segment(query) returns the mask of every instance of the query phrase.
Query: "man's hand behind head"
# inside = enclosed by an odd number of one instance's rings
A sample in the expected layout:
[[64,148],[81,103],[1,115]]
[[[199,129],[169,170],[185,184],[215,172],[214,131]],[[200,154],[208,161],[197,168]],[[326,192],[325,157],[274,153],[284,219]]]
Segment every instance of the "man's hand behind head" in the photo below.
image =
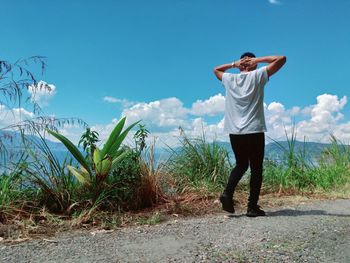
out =
[[250,71],[255,70],[257,66],[257,62],[256,62],[255,58],[249,57],[245,57],[241,59],[237,62],[237,67],[242,71]]

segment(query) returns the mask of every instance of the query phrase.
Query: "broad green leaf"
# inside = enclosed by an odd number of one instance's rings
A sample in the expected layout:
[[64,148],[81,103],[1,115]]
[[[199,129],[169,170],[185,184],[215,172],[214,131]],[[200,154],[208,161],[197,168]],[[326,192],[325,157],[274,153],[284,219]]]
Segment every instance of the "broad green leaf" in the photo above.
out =
[[101,172],[100,170],[101,176],[105,176],[108,175],[111,169],[112,163],[112,161],[110,157],[107,158],[103,160],[102,159],[101,166]]
[[90,175],[88,171],[89,170],[86,170],[82,165],[80,168],[84,173],[88,173]]
[[119,150],[114,154],[113,159],[117,157],[122,153],[126,151],[123,149],[121,149]]
[[91,174],[90,171],[88,164],[83,156],[77,147],[68,139],[64,136],[60,134],[50,130],[47,130],[47,132],[62,142],[70,152],[81,165]]
[[101,162],[102,158],[101,153],[98,147],[96,147],[93,154],[93,160],[96,167],[98,163]]
[[112,158],[116,157],[116,154],[121,144],[127,135],[130,130],[141,121],[137,121],[139,122],[136,122],[131,125],[125,130],[120,135],[114,142],[110,149],[109,153]]
[[68,165],[67,166],[68,170],[75,176],[80,183],[85,184],[89,184],[90,186],[91,182],[89,173],[84,171],[85,170],[80,170],[72,166]]
[[121,132],[123,128],[125,123],[126,117],[123,117],[117,124],[108,138],[101,151],[101,155],[104,156],[109,152],[115,140],[117,139]]

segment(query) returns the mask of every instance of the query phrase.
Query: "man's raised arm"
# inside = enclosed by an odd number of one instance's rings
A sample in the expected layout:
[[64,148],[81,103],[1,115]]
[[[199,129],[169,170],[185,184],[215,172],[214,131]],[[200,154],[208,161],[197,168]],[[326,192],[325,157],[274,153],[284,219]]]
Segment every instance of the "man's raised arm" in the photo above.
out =
[[234,64],[234,63],[230,64],[225,64],[218,66],[214,68],[214,73],[219,80],[221,81],[222,79],[223,73],[227,70],[231,68],[233,68]]
[[276,72],[280,70],[280,69],[286,62],[286,57],[284,56],[265,56],[267,57],[249,58],[249,60],[254,64],[262,63],[266,63],[270,64],[267,67],[267,72],[269,77],[276,73]]
[[246,60],[246,57],[245,59],[241,59],[237,61],[233,62],[229,64],[225,64],[218,66],[214,68],[214,73],[219,80],[222,81],[222,76],[225,71],[231,68],[237,68],[241,69],[242,67],[242,66]]

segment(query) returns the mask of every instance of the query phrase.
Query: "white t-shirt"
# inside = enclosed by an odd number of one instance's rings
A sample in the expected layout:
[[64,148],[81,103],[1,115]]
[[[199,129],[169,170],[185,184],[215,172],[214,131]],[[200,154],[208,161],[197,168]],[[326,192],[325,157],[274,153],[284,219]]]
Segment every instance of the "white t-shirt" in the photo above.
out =
[[264,87],[268,80],[267,68],[265,66],[256,70],[248,72],[244,72],[239,74],[224,73],[222,77],[222,83],[226,90],[225,113],[224,129],[231,134],[246,134],[257,133],[266,131],[266,126],[265,122],[263,101],[264,97]]

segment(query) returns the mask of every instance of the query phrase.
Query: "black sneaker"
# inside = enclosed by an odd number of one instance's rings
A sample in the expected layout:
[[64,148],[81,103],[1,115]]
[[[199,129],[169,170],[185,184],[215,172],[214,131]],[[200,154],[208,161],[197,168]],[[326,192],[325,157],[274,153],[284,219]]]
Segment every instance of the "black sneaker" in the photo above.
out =
[[225,212],[226,211],[230,213],[234,213],[234,211],[235,213],[234,206],[232,198],[231,198],[224,194],[223,193],[220,197],[220,201],[222,204],[222,208]]
[[248,207],[247,212],[246,216],[247,215],[249,217],[265,216],[266,216],[266,213],[262,210],[261,210],[259,206],[254,206],[256,207]]

